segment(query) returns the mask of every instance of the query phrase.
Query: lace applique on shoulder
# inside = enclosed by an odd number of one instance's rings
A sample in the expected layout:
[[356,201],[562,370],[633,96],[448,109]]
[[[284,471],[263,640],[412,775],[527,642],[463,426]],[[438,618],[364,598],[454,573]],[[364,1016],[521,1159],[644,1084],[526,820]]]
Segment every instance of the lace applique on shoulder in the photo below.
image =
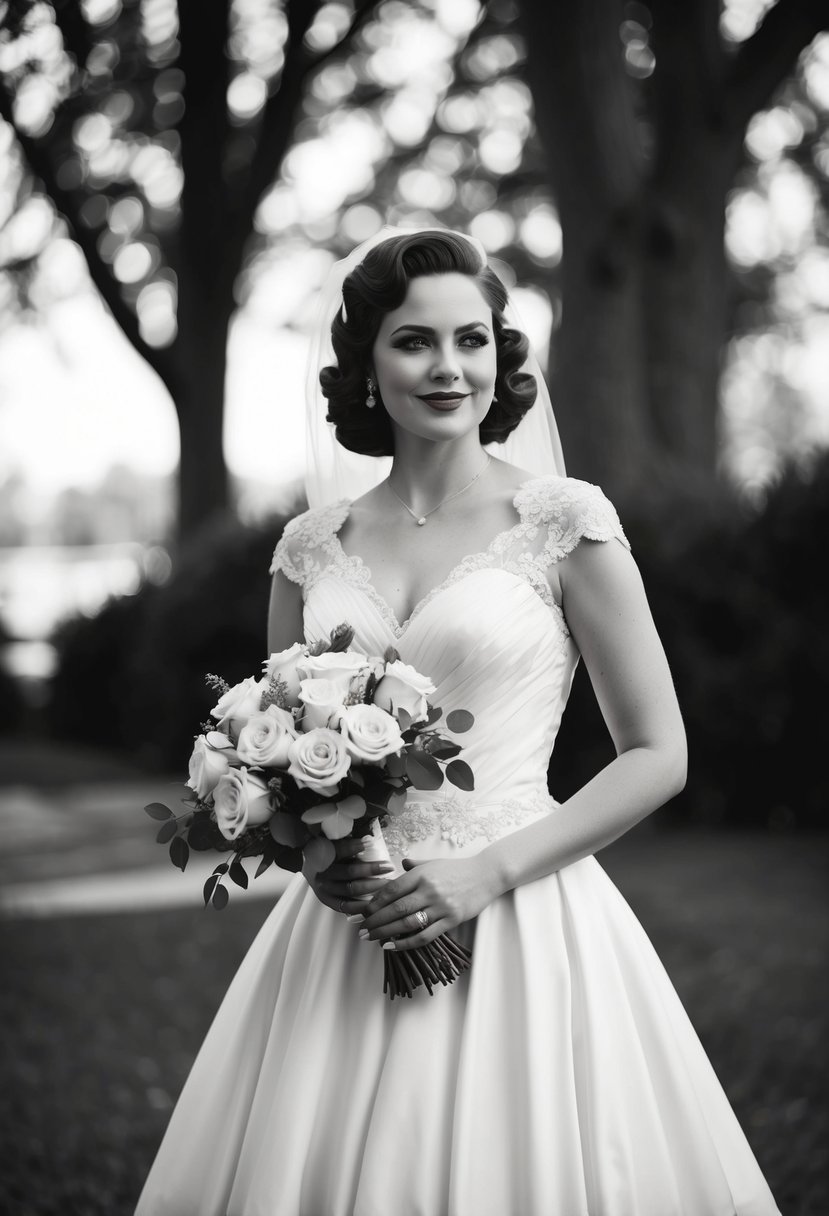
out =
[[306,511],[288,522],[275,548],[270,568],[270,574],[280,570],[290,579],[301,586],[305,592],[327,563],[326,559],[335,555],[336,548],[333,544],[337,532],[348,514],[349,504],[346,499],[336,503]]
[[523,522],[534,531],[546,528],[547,536],[542,550],[537,559],[545,568],[561,560],[576,548],[582,538],[598,541],[607,541],[616,538],[629,549],[630,545],[624,533],[615,508],[598,486],[577,479],[554,476],[535,479],[522,485],[514,502]]

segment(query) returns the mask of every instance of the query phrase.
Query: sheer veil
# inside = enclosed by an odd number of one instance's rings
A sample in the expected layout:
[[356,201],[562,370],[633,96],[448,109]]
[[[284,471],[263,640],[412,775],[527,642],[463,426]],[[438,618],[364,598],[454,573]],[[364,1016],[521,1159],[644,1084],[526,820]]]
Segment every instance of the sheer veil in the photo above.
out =
[[[326,422],[327,403],[320,390],[319,373],[323,367],[335,362],[331,338],[331,324],[343,304],[342,285],[345,278],[373,247],[390,238],[414,230],[387,226],[357,247],[346,257],[333,265],[321,290],[309,356],[306,383],[306,490],[309,507],[318,507],[343,499],[354,500],[388,476],[392,459],[363,456],[346,450],[335,440],[333,424]],[[564,476],[565,470],[562,450],[548,389],[536,357],[531,351],[521,370],[534,375],[538,387],[537,400],[504,443],[488,444],[486,451],[539,476],[553,473]],[[471,244],[485,265],[486,251],[477,240],[462,233],[453,233]],[[517,329],[522,328],[510,300],[505,315],[507,323]]]

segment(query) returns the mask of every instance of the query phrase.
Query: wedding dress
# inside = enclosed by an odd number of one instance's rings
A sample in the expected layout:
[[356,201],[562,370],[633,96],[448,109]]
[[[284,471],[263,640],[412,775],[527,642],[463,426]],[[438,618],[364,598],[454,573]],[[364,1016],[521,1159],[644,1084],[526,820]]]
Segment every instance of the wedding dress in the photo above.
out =
[[[318,901],[301,875],[296,876],[260,931],[226,995],[182,1093],[138,1208],[138,1216],[775,1216],[779,1211],[674,989],[639,923],[597,861],[591,856],[499,897],[457,935],[473,945],[472,970],[451,986],[391,1003],[381,990],[382,958],[378,944],[359,941],[356,926]],[[476,725],[461,741],[477,782],[474,793],[417,793],[385,832],[393,854],[421,858],[470,855],[496,838],[557,810],[545,787],[548,763],[578,656],[562,611],[552,598],[545,572],[584,539],[627,544],[615,511],[596,486],[555,476],[527,481],[515,495],[516,522],[484,551],[467,557],[400,623],[372,584],[370,570],[338,543],[348,502],[310,510],[287,526],[273,563],[303,587],[306,636],[315,640],[346,619],[355,629],[358,648],[381,655],[390,644],[438,686],[433,704],[472,710]]]

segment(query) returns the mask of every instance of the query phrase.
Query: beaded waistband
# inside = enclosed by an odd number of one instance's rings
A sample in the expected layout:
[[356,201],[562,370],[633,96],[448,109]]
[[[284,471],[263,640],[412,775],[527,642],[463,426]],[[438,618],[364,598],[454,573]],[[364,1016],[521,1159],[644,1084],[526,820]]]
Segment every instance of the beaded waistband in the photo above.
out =
[[402,812],[392,817],[383,830],[383,835],[391,853],[403,854],[411,843],[423,841],[438,834],[442,840],[457,846],[463,846],[480,839],[492,841],[555,809],[558,804],[549,794],[540,792],[525,799],[508,798],[489,801],[484,801],[454,793],[431,800],[409,800]]

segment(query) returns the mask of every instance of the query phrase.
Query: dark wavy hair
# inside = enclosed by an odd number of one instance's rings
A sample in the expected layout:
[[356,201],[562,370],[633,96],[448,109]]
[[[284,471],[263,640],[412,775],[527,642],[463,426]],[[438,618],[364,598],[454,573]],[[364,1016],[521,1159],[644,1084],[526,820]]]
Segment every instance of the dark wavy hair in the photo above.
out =
[[347,450],[373,456],[391,455],[395,451],[392,424],[385,408],[368,409],[365,403],[372,350],[384,315],[403,304],[411,280],[422,276],[458,273],[474,278],[492,312],[497,362],[494,401],[480,425],[481,443],[503,442],[535,401],[537,389],[535,376],[520,371],[530,348],[525,334],[504,324],[507,291],[490,267],[482,266],[472,244],[453,233],[436,230],[392,237],[374,247],[343,281],[344,311],[341,307],[332,323],[332,341],[337,364],[322,368],[319,381],[328,405],[327,420],[335,425],[335,437]]

